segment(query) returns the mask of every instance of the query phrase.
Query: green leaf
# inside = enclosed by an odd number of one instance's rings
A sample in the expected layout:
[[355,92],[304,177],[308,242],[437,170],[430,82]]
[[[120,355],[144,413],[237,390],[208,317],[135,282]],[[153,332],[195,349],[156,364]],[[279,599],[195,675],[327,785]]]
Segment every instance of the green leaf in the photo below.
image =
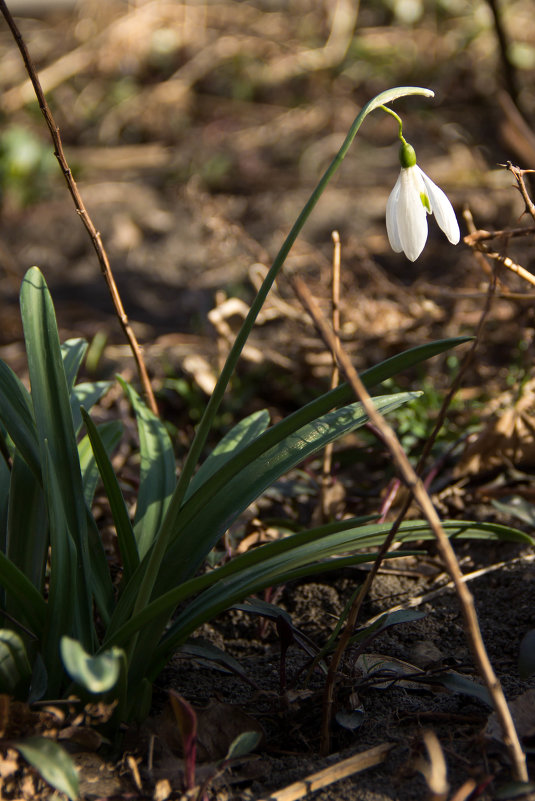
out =
[[246,731],[238,735],[232,742],[224,759],[224,761],[244,756],[252,752],[259,744],[262,738],[261,732],[256,731]]
[[219,665],[227,671],[234,673],[246,681],[249,680],[246,672],[241,664],[234,658],[213,644],[198,637],[192,640],[188,640],[185,644],[181,646],[179,652],[180,656],[188,657],[202,663],[205,662],[215,663]]
[[41,480],[40,458],[39,445],[33,411],[32,402],[29,394],[24,386],[11,369],[4,362],[0,361],[0,418],[13,442],[37,478]]
[[60,745],[51,739],[42,737],[32,737],[24,740],[12,742],[12,746],[21,753],[28,763],[34,767],[45,781],[58,791],[66,794],[71,801],[76,801],[79,793],[78,775],[72,759]]
[[28,627],[37,638],[41,638],[44,628],[47,615],[47,605],[40,593],[26,575],[8,559],[4,553],[0,550],[0,584],[9,598],[10,593],[17,601]]
[[[78,451],[84,489],[84,495],[86,503],[90,509],[94,495],[99,476],[99,471],[89,436],[85,436],[78,444]],[[98,435],[104,449],[108,458],[121,440],[123,432],[123,424],[119,421],[109,421],[98,426]]]
[[90,555],[91,585],[96,605],[104,626],[108,625],[112,615],[115,604],[115,592],[108,564],[108,560],[96,522],[89,509],[87,509],[87,527]]
[[9,498],[8,529],[6,548],[6,554],[11,561],[25,573],[39,591],[42,591],[48,546],[48,525],[45,502],[41,486],[27,464],[20,456],[16,455],[13,461]]
[[[169,557],[169,544],[180,529],[182,522],[182,506],[187,484],[184,480],[188,472],[186,463],[182,470],[180,480],[172,497],[164,520],[154,547],[149,553],[150,559],[148,565],[142,565],[132,576],[129,582],[124,588],[110,625],[109,635],[125,624],[133,609],[137,612],[141,611],[149,601],[156,583],[160,566]],[[312,422],[335,406],[339,405],[354,397],[351,388],[347,385],[342,385],[308,404],[281,421],[264,433],[261,437],[265,451],[307,424]],[[460,344],[470,341],[471,337],[459,337],[437,341],[419,346],[397,355],[362,373],[362,379],[369,389],[397,373]],[[231,459],[242,460],[236,465],[236,470],[245,466],[250,458],[248,451],[249,445]],[[186,462],[190,461],[195,455],[193,447],[188,454]],[[228,472],[230,460],[225,467]],[[258,440],[251,444],[256,446]],[[175,575],[173,583],[177,580]]]
[[89,410],[106,394],[113,383],[109,381],[80,383],[73,388],[70,395],[71,409],[75,433],[78,434],[82,425],[82,419],[80,411],[81,406]]
[[134,532],[128,514],[125,502],[116,476],[110,461],[106,447],[100,436],[99,431],[93,422],[89,414],[82,408],[82,414],[101,477],[108,499],[117,534],[119,547],[123,563],[124,574],[124,580],[128,581],[131,576],[139,565],[139,560]]
[[[68,528],[63,501],[53,462],[46,449],[47,443],[45,439],[45,451],[43,463],[43,476],[48,495],[47,504],[50,528],[50,569],[46,624],[43,639],[43,655],[49,679],[48,693],[53,697],[59,693],[63,679],[59,649],[60,638],[66,633],[76,637],[82,628],[79,616],[87,610],[78,603],[76,583],[77,579],[77,561],[76,546]],[[90,594],[85,600],[90,609],[92,599]]]
[[66,636],[62,636],[60,644],[61,655],[65,669],[72,679],[87,691],[96,694],[104,693],[112,689],[118,683],[123,653],[120,648],[112,648],[96,656],[90,656],[79,642]]
[[[91,573],[91,583],[96,603],[104,625],[108,626],[115,602],[115,594],[109,570],[108,561],[99,531],[90,510],[99,475],[98,469],[89,436],[85,436],[79,444],[78,448],[84,491],[85,501],[87,505],[87,527]],[[120,421],[111,421],[101,425],[99,435],[102,446],[108,455],[115,448],[122,435],[123,428]]]
[[144,403],[132,387],[125,382],[119,379],[135,411],[139,433],[141,461],[140,470],[140,486],[134,523],[134,529],[140,559],[148,551],[160,527],[176,483],[176,467],[172,443],[163,424]]
[[440,674],[434,674],[429,677],[429,683],[438,684],[455,693],[465,695],[476,698],[484,703],[489,707],[493,707],[493,701],[487,688],[475,681],[454,671],[448,671]]
[[223,437],[201,466],[191,481],[186,494],[186,499],[192,495],[234,455],[256,439],[267,429],[270,419],[268,411],[264,409],[256,412],[242,420]]
[[[8,464],[0,453],[0,550],[6,552],[7,547],[8,507],[8,503],[11,481],[11,470],[8,466]],[[3,599],[3,594],[0,586],[0,608],[2,607]],[[2,437],[2,432],[0,429],[0,437]]]
[[[328,413],[304,426],[267,449],[264,443],[272,441],[272,428],[259,437],[232,457],[185,503],[180,516],[180,528],[174,541],[168,550],[168,558],[163,562],[157,586],[167,589],[174,583],[193,575],[208,553],[235,519],[279,477],[335,440],[363,425],[368,418],[360,403],[356,403]],[[375,406],[383,413],[387,413],[419,395],[419,393],[400,393],[395,395],[374,398]]]
[[[20,301],[32,394],[32,402],[38,435],[43,473],[43,486],[51,519],[50,523],[52,554],[51,584],[56,592],[56,613],[64,618],[64,609],[71,609],[75,630],[65,629],[90,646],[93,635],[92,600],[85,502],[67,382],[61,352],[54,310],[47,285],[40,271],[35,267],[28,270],[22,284]],[[54,578],[54,563],[59,566],[60,574]],[[55,621],[50,623],[49,630],[58,629]],[[54,674],[47,662],[50,677]]]
[[0,694],[14,695],[26,689],[32,674],[24,643],[18,634],[9,629],[0,629]]
[[88,346],[88,344],[83,338],[72,338],[61,344],[61,353],[67,382],[69,389],[73,389],[77,375]]

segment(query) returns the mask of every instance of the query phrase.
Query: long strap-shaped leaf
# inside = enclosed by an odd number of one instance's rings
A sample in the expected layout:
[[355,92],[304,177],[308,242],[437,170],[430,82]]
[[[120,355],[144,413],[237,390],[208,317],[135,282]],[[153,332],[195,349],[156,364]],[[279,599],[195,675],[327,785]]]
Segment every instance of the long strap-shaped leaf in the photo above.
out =
[[[8,533],[6,547],[6,554],[11,561],[25,573],[39,591],[43,592],[43,586],[49,540],[48,535],[48,523],[44,496],[41,484],[22,457],[17,452],[13,461],[9,494]],[[8,599],[7,610],[17,618],[17,611],[10,604]]]
[[[412,348],[386,360],[362,373],[362,378],[369,389],[405,370],[451,348],[469,341],[471,337],[460,337],[441,340]],[[353,395],[350,387],[346,384],[328,392],[298,410],[265,432],[263,442],[266,450],[285,437],[324,414],[336,406],[351,399]],[[110,633],[126,622],[139,595],[141,583],[147,570],[152,569],[152,565],[146,568],[147,557],[126,586],[115,610],[110,629]],[[247,462],[247,455],[244,448],[239,455],[244,461],[240,464],[240,470]],[[171,526],[174,522],[174,516],[168,515],[162,526]],[[158,540],[156,547],[161,547],[163,542],[173,538],[169,535]],[[229,468],[228,461],[224,469]],[[141,609],[138,603],[137,612]]]
[[176,483],[176,467],[172,443],[163,423],[144,403],[132,387],[120,379],[119,380],[135,410],[140,444],[140,486],[137,501],[134,529],[139,555],[141,559],[149,549],[160,527]]
[[0,418],[13,442],[20,453],[36,477],[41,481],[39,444],[31,399],[28,392],[22,383],[8,365],[0,360]]
[[[267,450],[264,443],[267,432],[242,450],[209,479],[185,506],[181,518],[181,537],[173,541],[161,567],[157,582],[157,593],[161,594],[192,575],[229,525],[246,507],[280,476],[339,437],[363,425],[368,419],[359,402],[329,413],[298,430]],[[126,621],[130,604],[135,602],[136,575],[124,592],[116,608],[111,624],[111,631]],[[415,396],[409,392],[376,399],[377,406],[385,412],[393,409]],[[150,652],[161,633],[155,625],[138,646],[139,652]],[[139,573],[143,570],[145,563],[141,564]],[[162,628],[166,621],[161,621]]]
[[139,559],[135,537],[126,506],[116,475],[111,463],[105,446],[96,427],[87,411],[82,407],[81,411],[102,480],[108,499],[117,535],[119,547],[123,563],[124,580],[128,581],[135,571],[139,564]]
[[0,550],[0,583],[8,595],[12,595],[17,601],[24,615],[27,625],[37,638],[41,638],[43,634],[47,612],[47,605],[42,596],[27,576],[6,557],[4,553]]
[[[340,409],[332,411],[302,427],[266,450],[264,441],[266,434],[258,438],[228,462],[202,486],[200,490],[184,505],[180,518],[180,536],[175,538],[168,551],[168,557],[162,565],[158,581],[158,589],[168,590],[174,582],[191,577],[223,534],[237,517],[276,480],[294,467],[342,436],[364,425],[368,418],[360,403],[355,403]],[[375,407],[385,414],[416,398],[421,393],[400,393],[393,395],[374,398]]]
[[[269,586],[299,577],[375,558],[375,553],[368,551],[381,545],[392,524],[364,523],[365,518],[337,522],[289,536],[238,556],[220,568],[192,579],[159,597],[104,642],[103,649],[113,643],[124,645],[141,627],[150,629],[156,621],[170,615],[175,607],[193,596],[198,596],[193,602],[188,604],[170,628],[160,646],[149,652],[138,652],[132,671],[137,677],[149,668],[153,677],[171,653],[199,625],[248,595]],[[532,542],[531,538],[524,533],[509,527],[486,523],[476,524],[465,521],[447,521],[443,524],[449,535],[461,539],[508,540],[520,542]],[[416,520],[403,523],[397,539],[404,542],[418,541],[434,537],[426,521]],[[334,559],[335,555],[359,549],[356,555]]]
[[51,544],[56,550],[52,557],[72,579],[72,584],[62,589],[61,582],[56,585],[59,598],[57,608],[72,608],[76,629],[68,631],[90,650],[93,644],[92,598],[85,504],[68,388],[61,352],[53,304],[44,278],[38,268],[34,267],[27,271],[21,290],[21,311],[28,359],[33,409],[37,428],[42,465],[47,461],[49,468],[43,472],[43,485],[50,513],[54,506],[54,514],[65,523],[58,529],[69,533],[63,540],[56,532],[53,539],[51,531]]

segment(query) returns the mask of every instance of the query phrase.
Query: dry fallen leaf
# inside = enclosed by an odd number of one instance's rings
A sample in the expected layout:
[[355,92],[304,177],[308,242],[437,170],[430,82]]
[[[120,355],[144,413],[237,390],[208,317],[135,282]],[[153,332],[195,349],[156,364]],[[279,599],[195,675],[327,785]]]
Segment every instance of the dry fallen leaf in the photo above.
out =
[[469,443],[454,472],[456,477],[487,472],[506,466],[525,467],[535,465],[535,415],[531,413],[535,407],[535,379],[526,383],[519,398],[513,404],[509,403],[506,408],[496,413],[474,440]]
[[[535,689],[531,689],[523,693],[508,704],[518,735],[521,740],[532,738],[535,734]],[[503,733],[495,712],[489,716],[484,734],[488,737],[503,743]]]

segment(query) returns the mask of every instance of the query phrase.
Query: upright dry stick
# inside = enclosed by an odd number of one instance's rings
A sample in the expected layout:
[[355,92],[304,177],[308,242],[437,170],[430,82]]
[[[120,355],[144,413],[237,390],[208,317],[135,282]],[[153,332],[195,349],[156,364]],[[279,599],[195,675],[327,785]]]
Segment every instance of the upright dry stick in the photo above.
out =
[[[340,280],[341,246],[340,237],[338,231],[332,231],[332,238],[333,242],[332,279],[331,297],[332,307],[332,326],[334,334],[338,337],[340,328]],[[325,447],[322,470],[321,503],[322,516],[327,520],[329,511],[328,494],[328,490],[331,483],[332,457],[334,443],[330,443]],[[337,361],[333,353],[333,365],[330,388],[335,389],[339,382],[339,369]]]
[[157,405],[141,350],[122,303],[113,275],[107,254],[102,243],[100,234],[96,229],[86,209],[64,154],[60,133],[47,102],[34,65],[22,35],[4,0],[0,0],[0,9],[12,33],[21,54],[36,95],[40,109],[43,114],[55,148],[54,153],[58,161],[74,203],[76,211],[80,217],[90,237],[111,295],[116,313],[132,351],[146,398],[153,412],[158,415]]
[[511,758],[515,781],[528,782],[528,776],[525,757],[520,744],[513,720],[499,681],[493,669],[485,649],[471,593],[465,583],[451,543],[445,533],[438,515],[424,486],[408,459],[393,430],[376,408],[367,390],[347,354],[329,327],[317,303],[304,283],[296,277],[293,282],[296,291],[311,314],[327,346],[336,356],[341,368],[372,423],[378,428],[404,481],[413,494],[434,533],[443,562],[454,584],[464,618],[466,634],[475,662],[492,698],[495,710],[503,732],[503,738]]
[[[330,663],[325,685],[321,734],[321,751],[325,756],[330,750],[330,723],[337,672],[354,630],[363,603],[383,561],[393,542],[405,517],[413,498],[412,492],[407,492],[401,508],[377,555],[375,560],[351,606],[343,631]],[[425,444],[416,469],[417,476],[421,476],[426,462],[438,434],[442,427],[447,411],[454,396],[458,390],[465,372],[471,362],[478,344],[485,321],[489,312],[496,285],[494,272],[492,272],[493,279],[489,286],[485,306],[480,319],[472,346],[464,358],[460,368],[442,404],[433,429]],[[302,296],[302,302],[308,309],[309,298]],[[295,289],[299,293],[299,285]],[[314,311],[310,310],[312,317]]]

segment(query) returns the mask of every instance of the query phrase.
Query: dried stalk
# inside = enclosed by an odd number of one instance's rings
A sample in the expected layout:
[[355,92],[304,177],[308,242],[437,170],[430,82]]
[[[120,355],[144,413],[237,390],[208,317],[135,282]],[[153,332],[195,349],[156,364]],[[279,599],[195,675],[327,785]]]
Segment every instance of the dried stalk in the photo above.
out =
[[45,97],[34,65],[22,35],[4,0],[0,0],[0,10],[9,27],[22,56],[28,74],[34,89],[40,109],[45,119],[55,149],[54,154],[60,166],[76,209],[90,237],[98,258],[101,269],[109,289],[117,316],[128,341],[134,357],[143,389],[150,407],[154,413],[158,415],[158,409],[146,367],[139,344],[124,309],[120,295],[113,276],[107,253],[102,243],[100,234],[96,229],[87,211],[65,156],[59,131]]
[[[347,354],[328,325],[317,303],[304,283],[296,277],[293,282],[295,291],[312,316],[325,343],[335,355],[341,368],[372,423],[380,432],[404,481],[414,496],[435,535],[437,546],[445,566],[454,584],[464,619],[466,635],[476,664],[492,698],[494,707],[503,732],[503,738],[512,762],[515,780],[526,782],[528,778],[525,757],[502,688],[489,660],[482,638],[472,596],[465,582],[453,549],[445,533],[438,515],[421,480],[410,463],[393,430],[376,408],[367,390]],[[331,705],[328,710],[330,723]]]
[[[335,336],[339,337],[340,323],[340,280],[341,246],[340,239],[338,231],[333,231],[332,234],[333,245],[331,303],[332,303],[332,326]],[[327,519],[329,515],[328,502],[328,490],[331,483],[332,457],[333,453],[334,443],[329,443],[325,448],[324,453],[322,471],[321,500],[321,507],[323,518]],[[333,365],[330,388],[333,389],[339,384],[339,366],[333,353]]]
[[523,176],[527,174],[535,173],[535,170],[531,169],[522,169],[512,164],[509,160],[505,166],[513,175],[517,182],[518,188],[526,206],[526,212],[530,214],[535,221],[535,205],[530,197],[525,184]]

